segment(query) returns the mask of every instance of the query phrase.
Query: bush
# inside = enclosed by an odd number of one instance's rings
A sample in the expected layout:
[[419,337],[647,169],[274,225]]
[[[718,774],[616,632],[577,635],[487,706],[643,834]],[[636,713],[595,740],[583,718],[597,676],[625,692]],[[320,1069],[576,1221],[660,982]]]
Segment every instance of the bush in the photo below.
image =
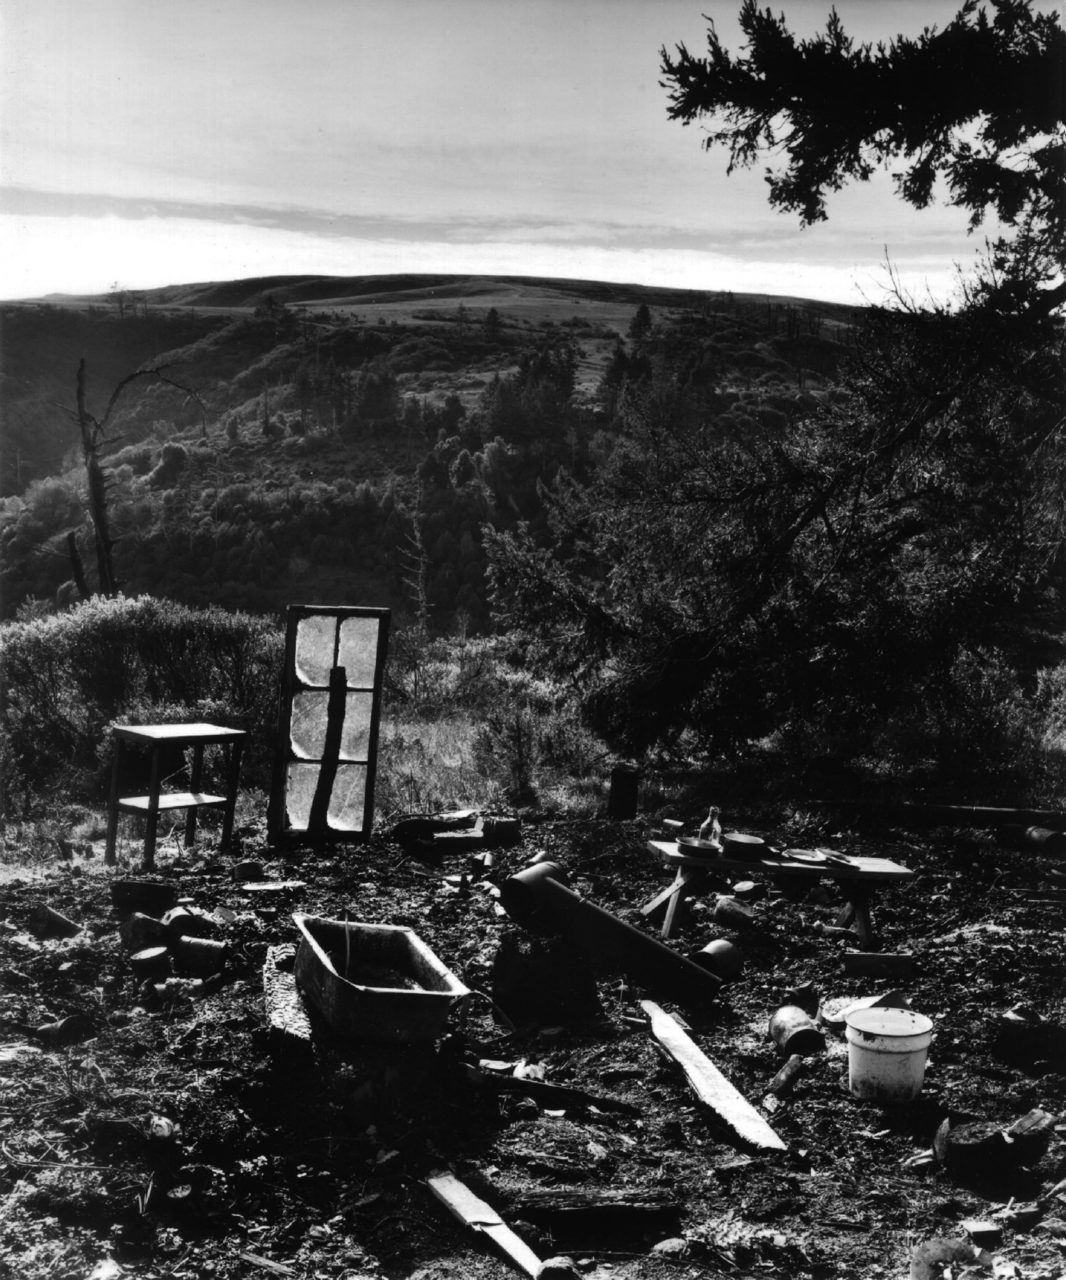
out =
[[173,483],[185,468],[188,461],[188,453],[184,446],[178,443],[167,442],[163,447],[159,463],[148,476],[148,481],[154,487],[163,488],[172,487]]
[[0,630],[0,656],[5,676],[0,718],[0,760],[4,764],[0,812],[28,814],[48,796],[61,796],[68,801],[101,800],[106,793],[111,746],[110,725],[158,720],[214,720],[252,731],[252,748],[247,759],[245,780],[265,785],[265,760],[272,736],[283,645],[282,633],[271,620],[214,608],[195,609],[164,600],[144,598],[92,599],[64,613],[6,624]]

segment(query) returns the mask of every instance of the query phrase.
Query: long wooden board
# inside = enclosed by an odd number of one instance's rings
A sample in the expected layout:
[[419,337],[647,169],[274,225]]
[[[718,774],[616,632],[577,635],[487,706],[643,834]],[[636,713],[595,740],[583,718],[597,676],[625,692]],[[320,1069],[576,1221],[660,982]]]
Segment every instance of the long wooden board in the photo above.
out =
[[786,1144],[718,1069],[679,1025],[675,1019],[658,1005],[650,1000],[641,1000],[641,1006],[650,1018],[652,1035],[682,1068],[694,1091],[701,1101],[713,1111],[742,1142],[762,1150],[787,1151]]
[[426,1183],[434,1195],[465,1225],[490,1237],[514,1263],[532,1277],[537,1277],[541,1264],[540,1259],[503,1221],[492,1207],[479,1198],[462,1182],[450,1173],[440,1172],[427,1177]]

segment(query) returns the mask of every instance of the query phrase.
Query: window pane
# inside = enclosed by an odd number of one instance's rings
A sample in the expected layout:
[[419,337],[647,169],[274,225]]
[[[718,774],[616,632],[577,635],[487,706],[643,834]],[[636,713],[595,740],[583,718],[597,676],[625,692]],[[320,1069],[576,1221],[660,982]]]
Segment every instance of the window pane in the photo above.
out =
[[335,616],[323,615],[311,615],[298,620],[295,649],[295,666],[297,678],[304,684],[316,686],[328,686],[330,671],[333,667],[337,622]]
[[286,810],[289,826],[295,830],[307,831],[311,809],[320,770],[319,765],[289,763],[286,796]]
[[375,678],[380,619],[373,617],[353,617],[344,619],[340,625],[340,640],[338,664],[345,667],[347,684],[351,688],[372,688]]
[[290,727],[291,746],[294,755],[302,759],[320,759],[324,752],[328,706],[328,692],[296,692],[293,697]]
[[372,693],[349,693],[346,700],[346,711],[340,751],[340,759],[354,761],[366,761],[369,754],[369,742],[373,697]]
[[332,830],[357,831],[363,829],[367,772],[365,765],[343,765],[338,768],[328,810],[328,825]]

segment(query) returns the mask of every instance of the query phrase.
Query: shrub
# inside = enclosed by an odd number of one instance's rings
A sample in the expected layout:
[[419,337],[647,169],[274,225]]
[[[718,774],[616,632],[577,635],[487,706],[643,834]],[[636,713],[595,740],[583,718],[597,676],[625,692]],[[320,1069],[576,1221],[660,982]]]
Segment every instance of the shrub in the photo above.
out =
[[3,702],[0,706],[0,758],[4,765],[2,811],[28,813],[48,795],[61,795],[68,801],[101,799],[106,792],[112,724],[167,720],[219,720],[251,731],[253,738],[246,768],[246,781],[263,769],[272,731],[284,638],[272,620],[212,608],[196,609],[149,597],[106,599],[97,597],[63,613],[6,624],[0,630],[0,657],[4,672]]
[[169,488],[185,468],[188,461],[188,453],[183,445],[171,441],[163,445],[160,461],[147,478],[152,487]]

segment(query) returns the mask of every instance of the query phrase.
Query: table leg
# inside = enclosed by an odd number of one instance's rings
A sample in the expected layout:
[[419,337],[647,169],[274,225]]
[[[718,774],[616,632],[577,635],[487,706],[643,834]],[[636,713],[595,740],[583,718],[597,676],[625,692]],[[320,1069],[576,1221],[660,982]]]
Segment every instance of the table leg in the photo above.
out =
[[123,739],[115,738],[113,744],[113,762],[109,801],[108,822],[105,852],[105,865],[114,865],[116,858],[116,844],[119,813],[118,807],[121,761],[123,750]]
[[226,778],[226,793],[227,801],[223,815],[223,822],[220,842],[222,848],[227,848],[231,845],[234,821],[235,807],[239,783],[240,767],[243,749],[243,742],[232,742],[229,751]]
[[834,921],[834,926],[845,928],[851,924],[855,917],[855,909],[853,903],[850,901],[845,901]]
[[154,868],[154,861],[158,819],[161,780],[160,776],[161,772],[160,749],[157,743],[152,745],[150,760],[150,771],[144,852],[144,866],[145,870]]
[[671,935],[685,896],[690,890],[695,882],[701,878],[703,873],[697,869],[681,867],[678,871],[674,884],[674,892],[670,898],[661,932],[662,938],[669,939]]
[[854,925],[864,951],[872,952],[880,949],[880,943],[873,925],[870,912],[873,892],[870,888],[855,886],[849,889],[850,901],[854,911]]
[[[204,746],[201,742],[193,745],[193,757],[190,775],[190,790],[194,795],[200,792],[202,781]],[[187,848],[195,843],[197,824],[197,807],[193,805],[186,810],[186,817],[184,843]]]
[[671,883],[658,893],[640,909],[643,916],[649,916],[665,905],[673,896],[681,879],[680,868]]

